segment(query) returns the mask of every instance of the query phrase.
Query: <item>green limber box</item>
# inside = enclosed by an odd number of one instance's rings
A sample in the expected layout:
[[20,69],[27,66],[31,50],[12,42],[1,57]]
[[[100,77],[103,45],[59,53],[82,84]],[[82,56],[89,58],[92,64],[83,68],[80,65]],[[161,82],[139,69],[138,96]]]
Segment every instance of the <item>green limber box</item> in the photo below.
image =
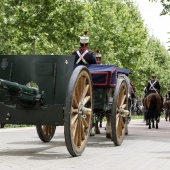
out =
[[0,124],[35,124],[63,125],[63,110],[66,96],[67,88],[71,75],[73,71],[74,63],[75,56],[69,55],[1,55],[0,58]]

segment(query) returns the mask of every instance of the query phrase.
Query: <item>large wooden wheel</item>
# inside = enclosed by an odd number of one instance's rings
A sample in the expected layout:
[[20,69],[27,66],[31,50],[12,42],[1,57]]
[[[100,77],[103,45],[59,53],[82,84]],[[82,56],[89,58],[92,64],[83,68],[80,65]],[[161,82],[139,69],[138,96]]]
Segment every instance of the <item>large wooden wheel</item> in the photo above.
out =
[[88,139],[91,127],[92,114],[93,106],[92,85],[91,77],[89,72],[87,68],[84,66],[80,66],[76,67],[70,79],[66,100],[64,118],[65,123],[64,124],[64,132],[66,145],[69,152],[72,156],[77,156],[81,155],[85,148],[87,144]]
[[50,142],[54,135],[56,127],[55,125],[36,125],[37,132],[40,139],[44,142]]
[[112,135],[112,139],[114,143],[116,146],[120,146],[123,141],[125,134],[125,130],[127,134],[127,117],[129,113],[128,108],[128,91],[126,82],[124,79],[120,78],[117,83],[113,97],[113,101],[112,110],[111,119]]

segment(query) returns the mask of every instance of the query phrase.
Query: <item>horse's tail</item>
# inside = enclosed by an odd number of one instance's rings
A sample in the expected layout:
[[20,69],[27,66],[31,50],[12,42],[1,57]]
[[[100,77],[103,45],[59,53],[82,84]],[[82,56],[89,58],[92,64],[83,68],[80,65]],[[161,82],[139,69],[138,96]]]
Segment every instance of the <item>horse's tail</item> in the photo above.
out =
[[157,113],[156,114],[157,110],[157,100],[156,95],[152,95],[149,108],[148,109],[148,113],[150,114],[149,117],[151,118],[155,118],[155,116]]

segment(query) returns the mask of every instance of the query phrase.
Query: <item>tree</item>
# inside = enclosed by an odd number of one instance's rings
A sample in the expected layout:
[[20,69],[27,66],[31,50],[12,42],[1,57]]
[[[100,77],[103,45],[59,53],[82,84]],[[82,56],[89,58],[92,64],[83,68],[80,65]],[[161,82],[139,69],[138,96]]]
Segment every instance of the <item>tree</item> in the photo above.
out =
[[6,47],[6,53],[19,54],[44,54],[51,53],[57,51],[58,54],[63,53],[64,49],[65,50],[73,48],[72,39],[76,39],[78,34],[82,29],[79,25],[84,17],[80,9],[83,9],[83,2],[76,0],[71,0],[67,1],[61,0],[32,1],[31,2],[19,0],[18,1],[8,0],[4,0],[1,4],[1,15],[3,22],[0,26],[1,30],[1,37],[3,37],[3,41],[1,45]]
[[[160,0],[160,3],[162,4],[163,8],[162,12],[160,13],[160,15],[170,15],[170,0]],[[152,2],[157,2],[158,0],[148,0]],[[168,43],[170,43],[170,37]],[[170,51],[170,48],[169,48],[169,51]],[[170,32],[169,32],[170,35]],[[169,47],[170,47],[170,46]]]
[[[165,15],[170,14],[170,1],[168,0],[160,0],[161,3],[163,7],[163,9],[161,13],[161,15]],[[152,2],[156,2],[159,0],[148,0]]]
[[11,0],[2,0],[0,4],[0,47],[0,54],[70,54],[73,49],[79,49],[79,36],[82,36],[84,29],[88,29],[88,35],[90,39],[89,49],[93,50],[100,49],[102,56],[102,63],[111,64],[130,69],[132,73],[130,78],[137,90],[137,95],[143,94],[143,89],[152,71],[155,71],[162,85],[162,89],[165,90],[170,82],[167,81],[170,68],[170,64],[168,59],[170,55],[156,38],[148,35],[148,31],[145,26],[137,7],[131,0],[81,0],[47,0],[27,1],[19,0],[15,1]]
[[131,67],[135,66],[138,59],[143,51],[144,47],[144,43],[147,39],[147,32],[146,28],[144,28],[142,19],[137,9],[132,2],[128,1],[127,0],[125,4],[118,0],[113,1],[111,0],[98,0],[94,1],[90,1],[86,11],[91,11],[91,13],[85,12],[87,22],[84,23],[85,27],[90,30],[89,35],[92,40],[89,45],[94,49],[99,48],[101,50],[103,57],[102,59],[104,63],[110,64],[113,63],[120,66],[125,67]]

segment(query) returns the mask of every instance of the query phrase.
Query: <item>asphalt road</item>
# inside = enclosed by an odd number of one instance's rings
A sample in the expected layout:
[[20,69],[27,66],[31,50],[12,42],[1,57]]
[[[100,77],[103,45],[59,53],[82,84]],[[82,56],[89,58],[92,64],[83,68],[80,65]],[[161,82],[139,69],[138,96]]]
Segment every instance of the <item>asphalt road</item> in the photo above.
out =
[[112,141],[111,141],[105,137],[105,133],[104,126],[101,130],[101,134],[95,136],[90,138],[87,146],[82,156],[76,157],[72,157],[68,152],[65,145],[64,138],[63,127],[57,127],[55,135],[50,143],[42,143],[39,138],[36,131],[35,127],[28,128],[0,129],[0,170],[73,170],[71,169],[78,170],[149,170],[170,170],[170,122],[166,122],[165,119],[161,119],[159,125],[159,129],[149,129],[142,120],[132,120],[129,125],[129,135],[125,136],[125,138],[121,146],[115,146]]

